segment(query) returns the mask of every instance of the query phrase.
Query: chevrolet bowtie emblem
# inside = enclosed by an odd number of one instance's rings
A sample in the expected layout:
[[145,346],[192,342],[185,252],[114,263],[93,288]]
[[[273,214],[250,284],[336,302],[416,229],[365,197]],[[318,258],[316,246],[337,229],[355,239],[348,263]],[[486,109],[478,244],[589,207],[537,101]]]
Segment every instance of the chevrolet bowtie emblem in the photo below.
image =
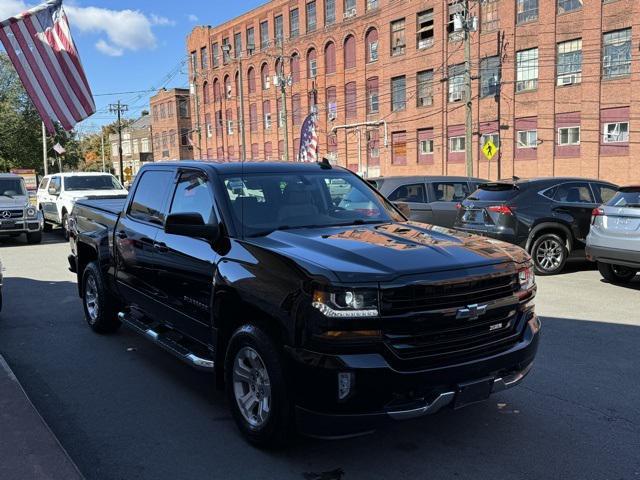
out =
[[472,320],[477,318],[482,315],[486,312],[488,306],[486,304],[482,305],[475,304],[471,304],[463,308],[458,309],[456,315],[456,319],[468,319]]

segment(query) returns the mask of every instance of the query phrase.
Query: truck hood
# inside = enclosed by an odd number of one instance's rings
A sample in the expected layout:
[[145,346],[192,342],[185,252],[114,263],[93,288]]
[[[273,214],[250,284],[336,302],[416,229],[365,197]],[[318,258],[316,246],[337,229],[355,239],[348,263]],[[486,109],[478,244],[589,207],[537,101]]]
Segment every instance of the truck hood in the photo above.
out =
[[62,198],[74,201],[80,198],[98,196],[105,197],[126,195],[129,193],[125,190],[78,190],[76,191],[66,191],[62,194]]
[[400,276],[448,270],[473,268],[509,262],[523,263],[530,258],[522,248],[501,241],[467,234],[442,227],[412,222],[315,229],[300,229],[285,231],[275,231],[264,237],[250,239],[250,243],[292,259],[308,270],[310,265],[316,273],[322,273],[322,269],[331,271],[341,282],[365,282],[390,281]]
[[19,196],[15,196],[11,198],[3,196],[0,196],[0,210],[7,208],[17,208],[22,207],[22,208],[26,207],[29,203],[29,197],[21,195]]

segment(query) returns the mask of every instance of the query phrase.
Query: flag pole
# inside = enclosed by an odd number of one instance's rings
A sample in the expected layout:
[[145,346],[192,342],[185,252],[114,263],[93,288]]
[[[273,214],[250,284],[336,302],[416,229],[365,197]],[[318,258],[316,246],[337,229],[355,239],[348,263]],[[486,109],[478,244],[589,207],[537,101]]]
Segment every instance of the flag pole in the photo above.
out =
[[42,148],[43,158],[44,176],[48,175],[47,154],[46,126],[45,128],[44,120],[42,123]]

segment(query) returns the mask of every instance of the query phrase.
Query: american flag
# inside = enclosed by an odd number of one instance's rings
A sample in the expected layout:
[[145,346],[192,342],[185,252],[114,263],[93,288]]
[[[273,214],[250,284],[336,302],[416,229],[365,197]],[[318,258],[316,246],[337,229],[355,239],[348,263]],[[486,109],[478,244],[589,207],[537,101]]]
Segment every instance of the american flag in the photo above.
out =
[[83,70],[78,53],[72,38],[66,15],[62,7],[62,0],[49,0],[42,4],[7,20],[0,22],[0,40],[4,46],[28,94],[38,111],[49,133],[55,133],[55,122],[60,123],[65,130],[70,131],[76,123],[95,113],[95,106],[91,90]]
[[318,157],[318,139],[316,130],[317,118],[317,113],[310,113],[306,118],[302,125],[300,141],[299,158],[299,162],[316,162]]

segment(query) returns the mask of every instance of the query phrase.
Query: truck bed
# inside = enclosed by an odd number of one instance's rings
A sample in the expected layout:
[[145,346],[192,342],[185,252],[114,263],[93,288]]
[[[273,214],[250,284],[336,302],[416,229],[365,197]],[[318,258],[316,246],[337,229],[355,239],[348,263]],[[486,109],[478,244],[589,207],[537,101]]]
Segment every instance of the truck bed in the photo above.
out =
[[122,210],[126,201],[127,196],[119,196],[115,197],[111,196],[106,196],[102,197],[91,197],[86,199],[78,200],[76,203],[76,208],[81,207],[86,208],[104,213],[113,214],[111,215],[117,216]]

